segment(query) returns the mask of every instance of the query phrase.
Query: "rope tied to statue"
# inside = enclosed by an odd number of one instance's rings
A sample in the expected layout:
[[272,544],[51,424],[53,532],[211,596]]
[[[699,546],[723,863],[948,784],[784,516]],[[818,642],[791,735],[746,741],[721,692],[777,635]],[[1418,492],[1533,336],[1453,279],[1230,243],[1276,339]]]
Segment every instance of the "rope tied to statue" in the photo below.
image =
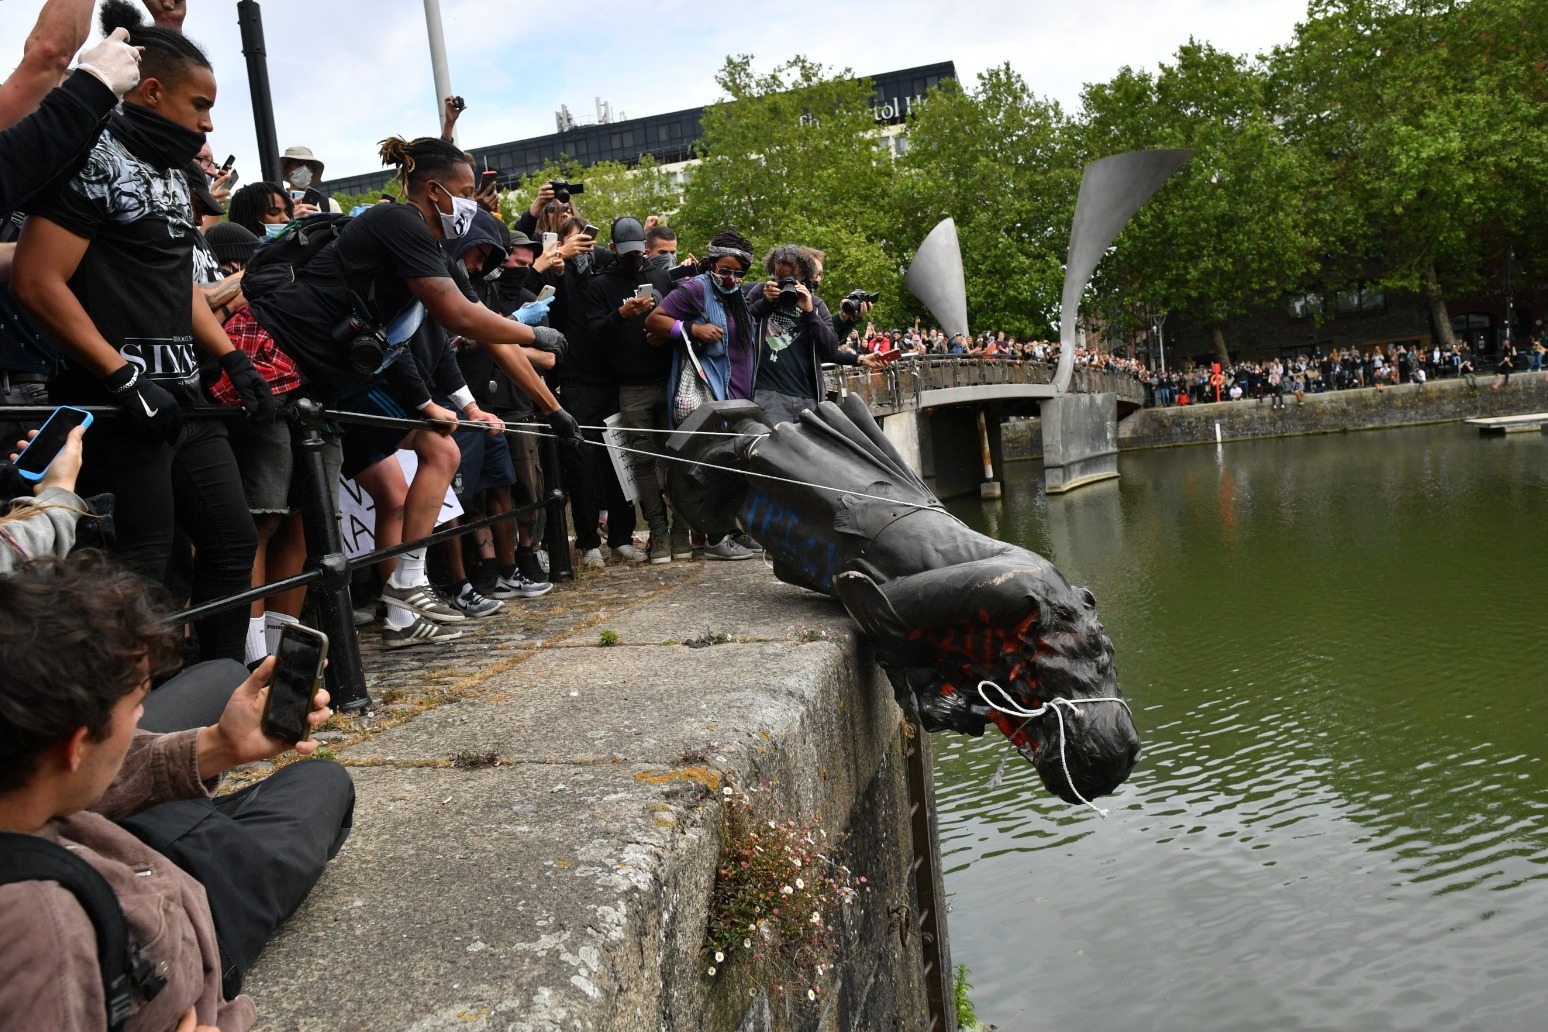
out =
[[[1108,702],[1120,704],[1132,716],[1132,711],[1125,700],[1119,697],[1097,697],[1078,699],[1055,697],[1033,711],[1018,705],[1008,691],[993,681],[985,680],[978,683],[977,690],[985,705],[1007,715],[1025,717],[1028,721],[1045,715],[1051,710],[1057,719],[1059,727],[1059,759],[1067,782],[1077,799],[1104,819],[1109,816],[1111,810],[1098,807],[1082,795],[1076,786],[1069,771],[1066,754],[1066,736],[1063,711],[1066,707],[1073,713],[1078,705]],[[991,688],[1000,694],[1004,702],[996,703],[989,698],[986,688]]]

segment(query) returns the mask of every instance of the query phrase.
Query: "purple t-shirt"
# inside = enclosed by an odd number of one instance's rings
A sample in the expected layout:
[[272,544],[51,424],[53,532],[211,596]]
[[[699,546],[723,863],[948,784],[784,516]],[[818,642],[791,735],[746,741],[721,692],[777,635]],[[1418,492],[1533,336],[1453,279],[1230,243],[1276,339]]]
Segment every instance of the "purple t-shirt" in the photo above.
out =
[[[730,399],[752,400],[757,357],[757,350],[753,342],[741,340],[741,333],[736,321],[728,313],[725,338],[725,356],[717,359],[705,355],[702,344],[696,346],[701,362],[714,362],[729,365]],[[664,299],[660,310],[674,319],[684,322],[704,320],[704,283],[696,277],[683,282]]]

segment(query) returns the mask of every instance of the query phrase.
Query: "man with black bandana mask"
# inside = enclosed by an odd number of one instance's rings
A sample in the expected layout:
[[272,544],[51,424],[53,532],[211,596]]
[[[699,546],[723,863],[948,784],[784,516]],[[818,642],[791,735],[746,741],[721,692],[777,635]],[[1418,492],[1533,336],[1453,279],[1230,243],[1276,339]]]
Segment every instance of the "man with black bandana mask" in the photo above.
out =
[[[118,501],[115,519],[121,558],[152,580],[164,578],[176,528],[184,530],[196,548],[191,599],[194,604],[246,590],[257,538],[223,424],[213,419],[184,423],[182,411],[203,405],[197,351],[219,360],[250,413],[273,417],[272,393],[245,353],[235,349],[190,276],[196,227],[183,167],[195,157],[210,129],[216,86],[208,59],[181,33],[141,26],[139,12],[123,0],[110,0],[101,11],[104,32],[126,27],[131,45],[143,48],[140,82],[113,116],[79,173],[33,211],[19,242],[13,292],[59,347],[65,366],[49,385],[54,403],[116,405],[123,413],[107,432],[93,435],[80,476],[83,495],[111,491]],[[247,615],[240,608],[198,622],[201,657],[243,659]]]
[[628,434],[630,446],[638,450],[626,456],[638,490],[639,506],[651,533],[648,556],[651,563],[668,563],[673,557],[692,558],[688,526],[681,522],[671,530],[656,465],[666,436],[650,431],[667,429],[667,383],[673,350],[665,339],[647,334],[645,319],[672,287],[664,269],[650,267],[647,251],[647,234],[638,220],[625,216],[614,221],[610,248],[617,260],[612,266],[596,276],[586,290],[585,310],[592,341],[608,358],[618,389],[618,408],[624,428],[640,432]]

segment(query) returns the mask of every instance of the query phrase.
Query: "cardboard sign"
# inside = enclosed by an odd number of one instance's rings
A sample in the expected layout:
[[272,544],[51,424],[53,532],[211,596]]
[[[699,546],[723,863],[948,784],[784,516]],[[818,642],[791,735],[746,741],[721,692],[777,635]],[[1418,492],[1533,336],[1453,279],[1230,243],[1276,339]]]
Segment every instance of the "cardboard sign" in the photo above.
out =
[[[339,477],[339,492],[340,529],[346,556],[354,558],[369,552],[376,547],[375,538],[376,516],[373,499],[355,481]],[[463,510],[452,490],[448,488],[437,522],[437,526],[462,515]],[[396,458],[406,480],[411,482],[417,469],[417,456],[412,450],[398,450]]]

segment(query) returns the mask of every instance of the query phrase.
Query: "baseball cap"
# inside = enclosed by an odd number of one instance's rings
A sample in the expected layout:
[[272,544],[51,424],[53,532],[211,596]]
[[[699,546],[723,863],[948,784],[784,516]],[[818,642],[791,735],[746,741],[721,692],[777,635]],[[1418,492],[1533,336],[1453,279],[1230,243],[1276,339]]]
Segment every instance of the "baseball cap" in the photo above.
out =
[[643,226],[638,219],[626,216],[617,219],[613,222],[611,236],[613,245],[618,254],[633,253],[641,253],[645,250]]

